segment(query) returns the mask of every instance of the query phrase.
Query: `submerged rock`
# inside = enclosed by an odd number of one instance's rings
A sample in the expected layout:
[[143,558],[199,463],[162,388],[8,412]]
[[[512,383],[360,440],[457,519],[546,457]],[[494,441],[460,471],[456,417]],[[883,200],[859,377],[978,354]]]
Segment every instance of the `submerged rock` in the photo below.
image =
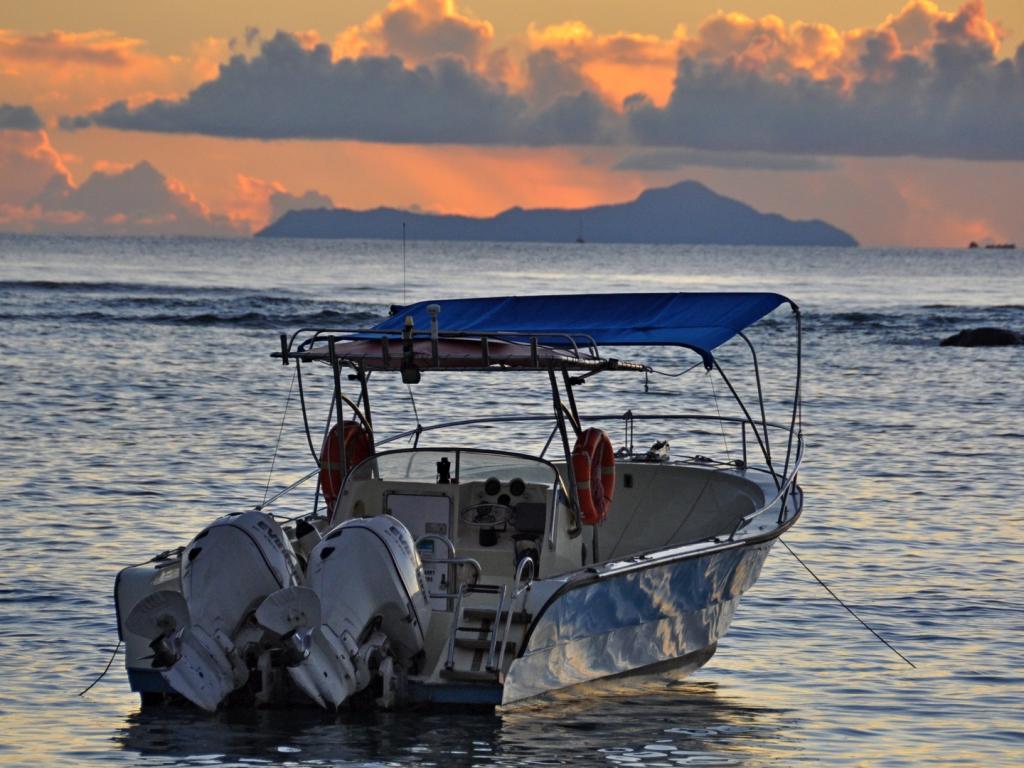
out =
[[1007,346],[1024,344],[1024,336],[1008,329],[988,327],[966,329],[941,341],[940,346],[982,347],[997,346]]

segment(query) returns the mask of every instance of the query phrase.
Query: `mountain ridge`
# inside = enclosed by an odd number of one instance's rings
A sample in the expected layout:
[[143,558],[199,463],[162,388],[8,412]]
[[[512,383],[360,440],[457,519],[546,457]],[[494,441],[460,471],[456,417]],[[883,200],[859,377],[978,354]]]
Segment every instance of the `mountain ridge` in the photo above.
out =
[[857,241],[848,233],[820,219],[793,220],[774,213],[762,213],[743,202],[718,194],[697,181],[684,181],[670,186],[645,190],[632,201],[577,209],[547,208],[525,209],[517,205],[490,217],[421,213],[385,207],[362,211],[340,208],[291,210],[254,236],[263,237],[398,239],[405,223],[409,238],[423,240],[463,240],[519,242],[573,242],[581,232],[587,242],[633,244],[802,245],[857,246]]

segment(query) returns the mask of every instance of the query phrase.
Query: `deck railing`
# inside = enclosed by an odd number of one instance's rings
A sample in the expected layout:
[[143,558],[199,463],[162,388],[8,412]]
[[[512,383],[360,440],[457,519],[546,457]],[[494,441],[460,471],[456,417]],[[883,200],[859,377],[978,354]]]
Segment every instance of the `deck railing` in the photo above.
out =
[[[742,449],[741,465],[734,460],[716,460],[697,455],[685,460],[698,464],[712,464],[768,474],[773,478],[776,486],[776,494],[756,510],[740,520],[730,535],[730,541],[753,520],[776,505],[780,506],[778,521],[781,525],[787,518],[788,502],[795,487],[804,454],[804,441],[801,433],[792,431],[788,426],[773,422],[762,422],[756,427],[764,427],[785,438],[785,444],[792,445],[791,453],[785,457],[785,477],[778,473],[770,456],[762,455],[763,463],[751,463],[748,451],[747,430],[753,428],[749,420],[738,417],[698,414],[641,414],[630,411],[624,414],[588,414],[580,418],[587,423],[621,421],[656,421],[702,423],[727,425],[739,430]],[[403,439],[413,439],[415,447],[419,447],[420,438],[425,433],[485,424],[527,422],[554,422],[554,417],[546,414],[511,416],[493,416],[470,418],[428,425],[420,425],[415,429],[400,432],[378,441],[376,445],[381,446]],[[556,423],[539,457],[543,457],[557,428]]]
[[[747,431],[752,428],[750,422],[745,418],[702,414],[642,414],[629,411],[616,414],[581,414],[581,421],[592,422],[662,421],[718,423],[731,426],[739,430],[739,441],[741,446],[743,467],[770,472],[771,457],[764,455],[765,465],[750,464]],[[378,440],[376,445],[381,446],[404,439],[413,439],[415,447],[419,447],[420,437],[425,433],[472,426],[503,423],[552,422],[552,432],[557,429],[554,417],[548,414],[526,414],[510,416],[490,416],[470,418],[417,426],[416,428],[399,432]],[[803,440],[799,433],[794,433],[797,443],[794,456],[790,457],[789,476],[795,475],[794,458],[798,467],[803,451]],[[788,426],[773,422],[763,424],[774,433],[781,433],[784,438],[788,438],[792,432]],[[551,441],[549,437],[540,455],[542,459]],[[786,478],[780,478],[780,485],[785,483]]]
[[[738,431],[742,450],[742,460],[713,459],[697,454],[681,461],[690,463],[746,470],[770,475],[776,487],[776,494],[757,509],[740,520],[731,533],[730,540],[746,527],[751,521],[776,505],[780,506],[778,521],[781,525],[787,518],[788,502],[794,491],[804,454],[804,440],[799,431],[792,432],[788,426],[772,422],[757,423],[757,428],[765,428],[783,436],[787,445],[791,444],[792,448],[784,463],[785,476],[778,473],[771,458],[762,454],[760,462],[751,462],[748,450],[747,431],[753,428],[749,420],[738,417],[698,414],[641,414],[630,411],[624,414],[587,414],[581,418],[588,423],[605,423],[618,421],[647,422],[658,421],[726,425]],[[554,416],[549,414],[525,414],[508,416],[484,416],[423,425],[376,440],[378,448],[406,439],[413,439],[413,449],[419,449],[422,435],[453,429],[490,424],[539,423],[553,423],[552,436],[557,429]],[[269,499],[260,508],[268,506],[316,475],[315,471],[306,475]],[[550,436],[539,456],[523,452],[497,451],[500,453],[551,462],[543,456],[551,442]],[[635,452],[630,458],[644,455]]]

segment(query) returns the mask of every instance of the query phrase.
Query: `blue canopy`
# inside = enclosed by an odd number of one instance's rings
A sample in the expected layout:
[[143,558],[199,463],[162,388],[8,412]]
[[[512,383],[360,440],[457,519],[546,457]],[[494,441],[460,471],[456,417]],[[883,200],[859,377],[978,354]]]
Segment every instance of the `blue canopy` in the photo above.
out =
[[[794,304],[784,296],[774,293],[632,293],[613,294],[548,295],[423,301],[400,309],[391,317],[373,328],[382,331],[402,331],[406,317],[412,317],[415,329],[420,332],[429,331],[431,320],[426,307],[432,304],[440,305],[439,326],[442,332],[496,335],[507,338],[523,335],[553,333],[573,335],[578,343],[585,344],[592,338],[598,345],[676,345],[692,349],[701,355],[709,368],[714,360],[711,351],[784,303]],[[567,341],[545,338],[542,343],[553,346],[566,345]]]

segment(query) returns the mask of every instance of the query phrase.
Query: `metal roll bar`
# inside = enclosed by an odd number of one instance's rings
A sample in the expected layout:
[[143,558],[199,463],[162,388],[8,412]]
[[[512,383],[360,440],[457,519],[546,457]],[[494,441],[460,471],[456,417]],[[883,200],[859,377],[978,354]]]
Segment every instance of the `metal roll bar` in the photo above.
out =
[[[499,671],[503,669],[503,662],[508,642],[508,638],[515,608],[515,601],[521,595],[529,591],[532,585],[536,571],[536,565],[531,557],[526,556],[522,559],[517,567],[513,585],[513,590],[510,600],[502,636],[500,652],[497,665]],[[525,575],[526,585],[521,585]],[[500,613],[496,617],[496,621],[500,621]]]

